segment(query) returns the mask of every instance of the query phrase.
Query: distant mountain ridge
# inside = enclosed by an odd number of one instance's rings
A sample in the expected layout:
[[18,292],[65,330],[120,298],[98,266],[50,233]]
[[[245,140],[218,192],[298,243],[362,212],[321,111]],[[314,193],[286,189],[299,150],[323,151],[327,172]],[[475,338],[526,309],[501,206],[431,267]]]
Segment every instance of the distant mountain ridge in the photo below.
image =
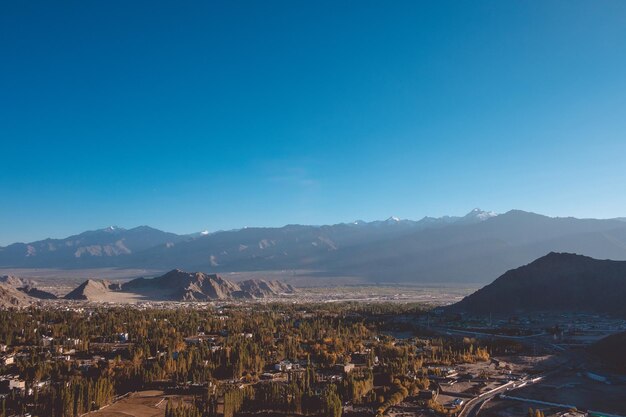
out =
[[102,301],[103,297],[113,292],[126,293],[141,296],[144,300],[167,301],[200,301],[238,299],[255,299],[292,294],[296,291],[292,286],[279,281],[247,280],[239,283],[227,280],[215,274],[205,274],[201,272],[187,272],[177,269],[155,278],[138,278],[122,284],[114,283],[104,280],[87,280],[68,294],[64,298],[70,300]]
[[551,311],[555,312],[570,311],[612,314],[626,317],[626,261],[599,260],[584,256],[566,253],[556,253],[552,252],[527,265],[508,271],[493,282],[448,308],[449,310],[479,314],[498,313],[517,313]]
[[49,239],[28,243],[16,243],[0,248],[0,265],[13,267],[76,268],[83,268],[111,266],[110,261],[120,256],[130,255],[158,245],[174,244],[188,238],[187,237],[165,232],[146,226],[141,226],[129,229],[112,226],[106,228],[92,231],[88,231],[62,239]]
[[144,226],[132,229],[109,228],[81,234],[64,239],[51,239],[25,244],[15,244],[0,248],[0,268],[40,268],[83,269],[109,267],[118,268],[138,268],[166,271],[176,268],[214,273],[257,271],[311,271],[312,275],[335,276],[352,276],[379,283],[400,282],[462,282],[481,283],[488,282],[511,268],[525,264],[551,251],[576,253],[603,259],[626,260],[626,223],[621,219],[594,219],[554,218],[518,210],[501,214],[475,209],[462,217],[446,216],[438,218],[426,217],[418,221],[395,218],[370,222],[359,221],[325,226],[288,225],[276,228],[245,228],[236,230],[188,235],[175,235]]

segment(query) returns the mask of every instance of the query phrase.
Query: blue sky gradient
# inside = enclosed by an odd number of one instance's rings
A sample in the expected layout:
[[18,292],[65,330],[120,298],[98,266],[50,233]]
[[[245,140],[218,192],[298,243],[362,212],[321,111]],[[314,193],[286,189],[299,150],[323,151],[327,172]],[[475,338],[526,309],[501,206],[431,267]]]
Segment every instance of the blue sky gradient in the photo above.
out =
[[120,2],[4,2],[0,14],[0,244],[61,236],[114,224],[125,228],[145,224],[178,233],[293,223],[319,224],[394,216],[417,219],[425,215],[464,214],[475,206],[500,212],[516,208],[552,215],[587,217],[626,217],[626,1],[606,1],[302,2],[269,0],[261,2]]

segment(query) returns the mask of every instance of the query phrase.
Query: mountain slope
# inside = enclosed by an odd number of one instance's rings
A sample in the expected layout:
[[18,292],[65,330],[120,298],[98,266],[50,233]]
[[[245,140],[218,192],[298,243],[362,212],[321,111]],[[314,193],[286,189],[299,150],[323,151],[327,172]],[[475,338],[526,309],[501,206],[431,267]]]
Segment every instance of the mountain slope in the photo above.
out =
[[109,266],[115,266],[118,258],[162,244],[172,244],[187,239],[187,237],[165,232],[145,226],[141,226],[131,229],[112,227],[93,231],[89,231],[62,239],[49,239],[28,243],[16,243],[0,249],[0,265],[7,267],[46,267],[75,268]]
[[32,286],[36,284],[32,281],[28,279],[24,279],[16,276],[10,275],[4,275],[0,276],[0,283],[3,283],[13,287]]
[[341,253],[331,254],[325,261],[325,267],[331,270],[363,276],[381,282],[389,281],[438,282],[483,282],[492,280],[507,270],[529,262],[551,251],[579,253],[603,258],[626,259],[626,229],[623,222],[612,220],[584,220],[568,218],[553,218],[520,211],[512,211],[474,224],[455,224],[441,228],[424,230],[388,239],[351,246]]
[[0,283],[0,308],[19,308],[27,306],[35,300],[12,286],[4,283]]
[[54,294],[47,291],[41,290],[33,286],[28,285],[21,287],[17,288],[17,290],[33,298],[45,300],[57,299],[58,297]]
[[617,371],[626,373],[626,363],[624,360],[624,353],[626,350],[626,332],[616,333],[602,339],[590,346],[589,350],[596,355],[603,361],[610,365]]
[[106,280],[99,280],[89,279],[67,294],[64,298],[70,300],[82,300],[95,301],[99,300],[101,296],[111,291],[115,291],[121,289],[120,285]]
[[529,264],[507,272],[492,283],[468,296],[458,303],[450,307],[450,311],[462,311],[479,314],[496,313],[509,313],[547,311],[583,311],[612,314],[626,316],[626,262],[622,261],[599,260],[584,256],[565,253],[551,253]]
[[19,291],[25,294],[30,297],[38,299],[57,299],[56,295],[46,291],[41,290],[35,287],[36,283],[31,280],[9,275],[0,276],[0,283],[4,284],[6,287],[10,287]]
[[169,272],[159,277],[149,279],[143,278],[139,278],[126,283],[122,287],[123,291],[131,292],[141,294],[151,299],[191,301],[198,300],[223,299],[231,298],[239,288],[235,283],[224,279],[216,275],[205,274],[200,272],[190,273],[177,269]]
[[262,280],[252,279],[243,281],[238,284],[243,294],[247,294],[252,298],[261,298],[283,294],[292,294],[296,291],[291,285],[275,280],[270,281]]
[[[310,226],[288,226],[281,228],[251,228],[233,232],[218,233],[198,239],[186,241],[172,247],[160,246],[129,257],[129,266],[150,264],[154,267],[167,268],[177,264],[188,269],[220,272],[298,269],[318,271],[326,275],[357,276],[380,282],[485,282],[511,268],[528,262],[550,251],[571,251],[594,256],[626,260],[626,223],[616,220],[585,220],[569,218],[553,218],[520,211],[513,211],[497,216],[477,216],[485,220],[467,222],[458,219],[451,223],[426,227],[395,220],[391,221],[314,227]],[[472,212],[465,217],[477,218]]]

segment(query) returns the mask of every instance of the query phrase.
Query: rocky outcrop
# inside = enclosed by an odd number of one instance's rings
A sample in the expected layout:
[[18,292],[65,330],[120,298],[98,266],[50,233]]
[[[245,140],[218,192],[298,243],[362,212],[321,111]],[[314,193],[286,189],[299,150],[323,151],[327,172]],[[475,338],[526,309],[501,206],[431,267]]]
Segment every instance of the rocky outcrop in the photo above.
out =
[[261,298],[274,296],[284,294],[291,294],[295,293],[295,289],[291,285],[275,280],[269,281],[252,279],[238,283],[243,294],[252,298]]
[[116,292],[135,295],[144,300],[167,301],[199,301],[241,299],[252,299],[281,296],[294,293],[295,289],[290,285],[277,281],[249,280],[238,283],[223,278],[215,274],[207,274],[200,272],[187,272],[177,269],[155,278],[137,278],[121,285],[101,280],[88,280],[67,295],[65,299],[100,301],[105,298],[109,301],[111,292]]
[[19,308],[28,306],[34,299],[23,293],[17,290],[16,288],[5,283],[0,283],[0,308]]

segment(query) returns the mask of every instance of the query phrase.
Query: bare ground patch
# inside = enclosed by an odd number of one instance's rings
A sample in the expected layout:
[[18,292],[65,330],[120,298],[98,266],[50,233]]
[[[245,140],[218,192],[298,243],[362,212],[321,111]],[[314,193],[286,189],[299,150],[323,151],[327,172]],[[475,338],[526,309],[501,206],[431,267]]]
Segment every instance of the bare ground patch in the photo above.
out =
[[135,393],[115,403],[100,410],[86,414],[85,417],[164,417],[167,400],[170,397],[174,402],[186,400],[180,396],[165,395],[162,391],[143,391]]

